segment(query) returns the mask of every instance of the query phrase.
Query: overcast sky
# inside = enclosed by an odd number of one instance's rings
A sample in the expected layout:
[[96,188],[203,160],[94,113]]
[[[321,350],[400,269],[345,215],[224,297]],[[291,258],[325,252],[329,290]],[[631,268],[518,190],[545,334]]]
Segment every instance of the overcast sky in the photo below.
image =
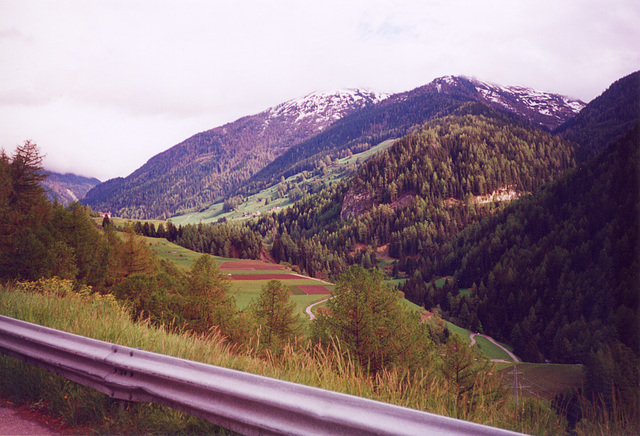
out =
[[192,135],[314,91],[361,87],[388,92],[404,92],[444,75],[466,75],[502,85],[522,85],[590,101],[617,79],[640,69],[640,0],[402,0],[172,1],[150,0],[98,1],[64,1],[0,0],[0,145],[9,153],[26,139],[35,141],[46,156],[44,165],[53,170],[106,179],[128,175],[153,156]]

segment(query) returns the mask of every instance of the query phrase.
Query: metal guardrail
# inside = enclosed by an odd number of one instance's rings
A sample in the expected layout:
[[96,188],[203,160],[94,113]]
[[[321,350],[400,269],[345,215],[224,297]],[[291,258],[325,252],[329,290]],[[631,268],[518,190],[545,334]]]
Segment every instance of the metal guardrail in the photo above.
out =
[[437,434],[477,435],[516,434],[512,432],[366,399],[181,359],[92,339],[5,317],[0,315],[0,352],[35,365],[121,400],[159,403],[207,420],[228,429],[245,434],[346,435],[366,434],[387,435],[414,435]]

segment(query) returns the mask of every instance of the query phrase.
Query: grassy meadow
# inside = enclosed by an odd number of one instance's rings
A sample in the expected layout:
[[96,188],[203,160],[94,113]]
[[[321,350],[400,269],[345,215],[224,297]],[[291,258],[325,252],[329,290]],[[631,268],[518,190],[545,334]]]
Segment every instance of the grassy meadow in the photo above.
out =
[[[289,274],[290,279],[282,280],[284,284],[292,289],[291,300],[295,302],[298,313],[302,320],[308,320],[308,315],[304,312],[307,306],[328,297],[334,286],[312,278],[304,278],[287,269],[278,270],[268,269],[243,269],[246,261],[212,256],[219,267],[225,265],[221,272],[223,276],[231,275],[235,277],[246,276],[245,280],[229,280],[230,289],[235,300],[238,310],[243,310],[249,305],[251,301],[257,298],[262,288],[270,280],[253,280],[251,276],[275,274]],[[172,262],[185,271],[189,269],[197,258],[203,254],[189,250],[160,238],[144,238],[149,247],[159,256]],[[326,294],[316,294],[308,295],[299,290],[298,286],[307,286],[310,285],[323,285],[327,290]],[[238,264],[236,269],[232,264]]]

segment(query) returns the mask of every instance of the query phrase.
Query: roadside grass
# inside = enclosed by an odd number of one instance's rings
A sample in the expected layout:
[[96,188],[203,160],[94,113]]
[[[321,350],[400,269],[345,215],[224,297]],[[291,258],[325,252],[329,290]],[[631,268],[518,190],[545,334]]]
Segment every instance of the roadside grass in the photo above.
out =
[[301,320],[305,321],[305,323],[310,323],[310,319],[305,310],[310,305],[327,298],[331,295],[327,294],[325,295],[319,294],[314,294],[316,295],[292,296],[291,301],[295,302],[297,310],[301,317]]
[[[364,375],[361,369],[343,353],[339,342],[328,348],[289,345],[278,358],[271,356],[257,357],[248,349],[230,346],[214,331],[206,335],[172,333],[146,322],[133,323],[128,314],[113,298],[97,295],[79,295],[70,291],[64,295],[29,293],[10,288],[0,290],[0,312],[4,315],[93,338],[164,354],[354,395],[447,416],[455,416],[458,412],[446,381],[439,375],[435,365],[424,367],[419,373],[411,374],[399,369],[387,369],[373,377]],[[10,375],[0,378],[0,394],[17,403],[28,401],[41,403],[71,426],[90,427],[98,433],[161,434],[178,433],[185,434],[215,434],[218,430],[208,424],[159,406],[144,404],[131,404],[121,410],[118,402],[92,390],[61,379],[10,358],[0,358],[0,373]],[[459,418],[499,427],[531,433],[561,433],[566,425],[550,409],[542,407],[519,409],[508,396],[496,401],[481,401]]]
[[[510,363],[512,360],[509,355],[496,345],[483,337],[476,335],[474,338],[476,342],[473,347],[483,356],[488,359],[500,359],[505,360]],[[448,321],[444,321],[449,331],[452,333],[458,334],[466,344],[470,345],[471,342],[470,337],[471,332]],[[502,345],[511,351],[510,347],[504,344],[500,344]]]

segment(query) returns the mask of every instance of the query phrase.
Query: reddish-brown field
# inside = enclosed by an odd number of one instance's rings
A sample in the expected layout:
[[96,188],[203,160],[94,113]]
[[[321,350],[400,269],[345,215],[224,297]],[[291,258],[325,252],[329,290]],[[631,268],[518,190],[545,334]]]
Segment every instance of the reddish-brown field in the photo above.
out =
[[[300,279],[300,276],[292,274],[228,274],[226,279],[237,280],[274,280],[272,279],[281,280],[285,280]],[[326,288],[325,291],[326,294]]]
[[300,288],[305,294],[309,295],[324,294],[328,294],[331,292],[327,290],[327,288],[321,285],[299,285],[298,288]]
[[236,270],[238,271],[242,270],[251,271],[263,271],[278,270],[280,271],[285,269],[282,265],[270,263],[265,262],[256,260],[243,260],[237,261],[226,262],[220,265],[219,269],[222,271]]

